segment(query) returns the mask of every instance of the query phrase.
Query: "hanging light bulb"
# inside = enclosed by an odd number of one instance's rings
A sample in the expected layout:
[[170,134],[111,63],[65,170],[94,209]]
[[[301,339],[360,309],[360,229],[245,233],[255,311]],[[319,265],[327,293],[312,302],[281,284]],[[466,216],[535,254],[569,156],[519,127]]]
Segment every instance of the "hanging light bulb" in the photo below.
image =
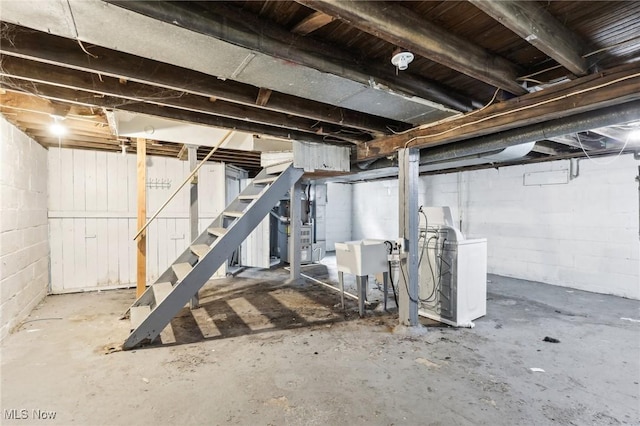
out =
[[49,129],[52,134],[58,137],[60,137],[66,134],[67,132],[67,128],[61,123],[64,119],[64,117],[56,115],[51,115],[54,121],[50,126]]

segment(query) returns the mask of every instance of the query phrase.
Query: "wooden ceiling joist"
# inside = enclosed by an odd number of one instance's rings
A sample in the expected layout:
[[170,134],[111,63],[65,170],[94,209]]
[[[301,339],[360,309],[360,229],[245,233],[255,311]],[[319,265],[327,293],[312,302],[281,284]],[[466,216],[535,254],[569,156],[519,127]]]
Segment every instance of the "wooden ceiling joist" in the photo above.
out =
[[[11,40],[3,40],[0,44],[0,50],[3,54],[92,73],[102,76],[109,76],[117,79],[124,78],[130,83],[136,82],[171,90],[179,91],[254,107],[260,88],[230,80],[223,81],[213,76],[187,69],[96,46],[86,46],[92,56],[85,54],[77,45],[75,41],[44,33],[31,31],[12,24],[4,23],[7,27],[7,32],[12,34]],[[268,104],[260,107],[264,109],[332,124],[385,134],[391,133],[390,129],[397,131],[410,127],[405,123],[277,92],[272,92]]]
[[506,0],[469,0],[474,5],[511,30],[565,67],[571,72],[579,76],[586,75],[588,71],[588,61],[582,56],[586,51],[586,46],[579,36],[568,29],[546,10],[542,4],[532,1]]
[[439,27],[432,22],[428,22],[410,10],[398,4],[379,2],[328,0],[298,0],[298,2],[319,11],[340,19],[361,30],[408,50],[484,82],[517,95],[526,93],[525,89],[516,82],[519,71],[517,66],[505,59],[490,53],[485,49]]
[[[44,83],[68,89],[87,91],[99,95],[119,98],[137,102],[144,102],[204,113],[227,118],[238,119],[268,126],[274,126],[297,131],[326,135],[332,135],[336,138],[352,142],[368,141],[372,137],[363,132],[359,134],[354,128],[348,133],[341,132],[344,128],[328,123],[324,123],[300,117],[292,117],[285,114],[223,101],[213,103],[204,97],[133,82],[123,85],[117,80],[111,77],[99,77],[94,74],[4,55],[0,55],[1,60],[0,75],[7,86],[13,85],[23,89],[35,89],[37,84]],[[263,106],[268,99],[271,91],[265,92],[261,88],[257,104]],[[17,78],[21,81],[11,81]]]
[[256,104],[260,106],[265,106],[269,100],[270,97],[272,93],[272,90],[264,88],[260,88],[257,99],[256,100]]
[[400,77],[396,75],[392,67],[376,62],[363,63],[355,58],[353,53],[316,39],[301,37],[276,24],[228,3],[215,1],[203,3],[202,10],[196,10],[188,3],[163,1],[149,2],[136,2],[117,0],[108,0],[108,2],[167,23],[175,24],[179,16],[180,26],[251,50],[355,81],[368,86],[372,79],[394,91],[414,95],[460,111],[471,111],[473,103],[468,97],[451,88],[427,79],[407,74]]
[[[201,124],[231,130],[238,130],[253,133],[270,135],[276,137],[314,142],[324,142],[328,140],[337,143],[344,142],[344,139],[328,137],[323,135],[304,132],[255,123],[244,120],[233,119],[181,109],[156,105],[148,103],[131,101],[125,99],[107,96],[99,96],[93,93],[76,90],[40,83],[27,82],[27,86],[31,91],[34,87],[39,96],[50,99],[88,106],[101,107],[158,116],[170,119]],[[20,80],[12,81],[11,85],[7,85],[0,78],[0,86],[9,91],[20,91]]]
[[313,12],[301,21],[293,28],[292,28],[291,32],[301,35],[306,35],[332,22],[335,18],[326,14],[319,12]]

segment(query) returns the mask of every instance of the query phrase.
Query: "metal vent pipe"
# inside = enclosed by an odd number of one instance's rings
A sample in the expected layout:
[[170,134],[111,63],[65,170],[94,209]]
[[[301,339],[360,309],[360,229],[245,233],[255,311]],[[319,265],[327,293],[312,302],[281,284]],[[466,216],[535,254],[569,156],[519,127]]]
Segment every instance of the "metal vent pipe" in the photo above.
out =
[[[596,128],[610,126],[640,120],[640,101],[633,101],[625,103],[561,118],[519,128],[430,148],[422,149],[420,155],[420,165],[434,163],[483,154],[512,146],[585,131]],[[383,168],[397,165],[397,162],[386,159],[381,159],[369,165],[368,170]]]

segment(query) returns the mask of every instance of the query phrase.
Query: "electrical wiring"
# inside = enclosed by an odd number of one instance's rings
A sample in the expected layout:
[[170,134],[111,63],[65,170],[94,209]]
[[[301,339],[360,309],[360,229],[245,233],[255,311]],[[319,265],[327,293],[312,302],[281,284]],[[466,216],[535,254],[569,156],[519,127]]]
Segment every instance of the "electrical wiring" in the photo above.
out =
[[583,152],[589,160],[599,165],[607,165],[611,164],[617,160],[619,156],[620,156],[627,146],[631,134],[628,134],[624,143],[622,147],[618,153],[609,161],[600,162],[595,160],[595,158],[591,157],[585,149],[580,138],[580,133],[575,133],[576,137],[579,144]]
[[[432,281],[434,284],[434,291],[435,289],[436,278],[435,275],[435,271],[432,264],[431,263],[431,259],[429,255],[427,255],[427,260],[430,272],[431,272]],[[437,236],[432,236],[434,237],[429,238],[423,246],[423,250],[428,247],[428,246],[432,239],[433,241],[435,238],[436,242],[438,238]],[[430,299],[434,293],[433,290],[431,294],[431,295],[426,298]]]
[[[484,110],[490,106],[495,100],[500,89],[499,87],[494,93],[490,101],[480,108],[465,114],[466,113],[461,113],[430,123],[422,125],[417,128],[418,130],[422,130],[436,126],[447,122],[456,120],[460,118],[465,118],[478,113]],[[397,135],[404,134],[416,129],[409,129],[403,132],[394,133]],[[411,139],[405,144],[405,148],[407,148],[408,144],[413,140]]]
[[[397,308],[399,306],[398,303],[397,293],[395,288],[392,271],[391,261],[388,261],[388,274],[389,280],[391,284],[395,303]],[[388,246],[388,251],[389,255],[391,255],[393,251],[393,244],[392,242],[387,240],[387,241],[383,242]],[[387,296],[385,293],[385,297]]]
[[[451,266],[448,262],[444,261],[442,254],[438,256],[440,261],[438,279],[437,284],[434,276],[433,280],[434,286],[431,294],[425,299],[420,299],[420,302],[426,304],[426,305],[434,308],[437,304],[438,299],[434,296],[437,294],[444,298],[448,299],[444,293],[442,293],[442,277],[447,274],[451,274]],[[443,262],[450,268],[446,271],[442,272],[442,265]],[[446,242],[446,238],[444,238],[440,252],[444,251],[445,244]]]
[[399,267],[404,279],[404,285],[408,296],[411,302],[419,305],[419,300],[412,298],[408,288],[408,281],[404,270],[402,266],[402,262],[399,262]]
[[[426,298],[420,298],[421,303],[422,302],[426,302],[431,301],[431,298],[435,295],[436,291],[437,284],[436,281],[435,272],[432,264],[431,263],[431,259],[429,255],[427,255],[427,260],[428,264],[431,274],[433,286],[431,294]],[[422,247],[428,246],[429,242],[433,239],[437,239],[438,238],[434,236],[427,240],[425,245]]]

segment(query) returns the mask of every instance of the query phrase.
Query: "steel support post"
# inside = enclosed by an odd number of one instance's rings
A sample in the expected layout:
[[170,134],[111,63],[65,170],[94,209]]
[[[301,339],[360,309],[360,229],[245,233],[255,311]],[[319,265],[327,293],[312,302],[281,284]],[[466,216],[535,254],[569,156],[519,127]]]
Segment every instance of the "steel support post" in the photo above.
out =
[[291,281],[295,282],[301,279],[301,228],[302,212],[301,207],[302,189],[301,182],[297,181],[291,188],[290,193],[290,220],[289,245],[290,275]]
[[418,299],[419,295],[418,284],[418,191],[419,165],[419,150],[415,148],[406,148],[398,150],[399,156],[399,229],[401,248],[400,272],[399,277],[399,323],[406,326],[418,326]]

